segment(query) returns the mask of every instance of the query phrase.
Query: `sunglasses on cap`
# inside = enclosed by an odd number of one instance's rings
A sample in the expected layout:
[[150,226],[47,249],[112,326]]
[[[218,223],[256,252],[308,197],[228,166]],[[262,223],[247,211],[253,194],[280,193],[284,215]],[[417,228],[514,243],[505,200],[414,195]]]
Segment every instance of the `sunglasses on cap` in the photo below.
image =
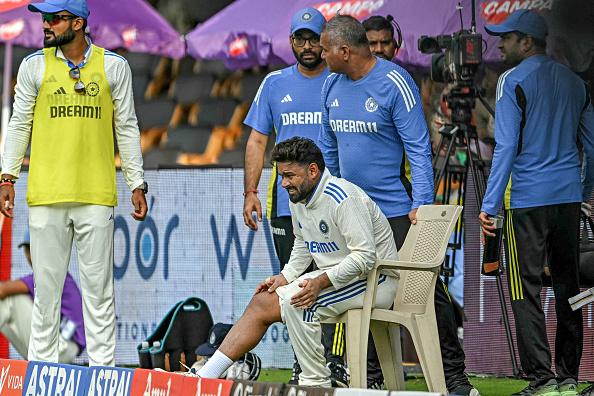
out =
[[84,83],[80,80],[80,69],[77,67],[75,67],[69,70],[69,76],[72,78],[77,80],[74,86],[75,93],[76,92],[80,94],[85,94],[86,90]]
[[73,15],[65,15],[46,13],[41,13],[42,19],[43,22],[47,22],[50,26],[54,26],[58,24],[63,20],[72,20],[80,17],[78,17]]

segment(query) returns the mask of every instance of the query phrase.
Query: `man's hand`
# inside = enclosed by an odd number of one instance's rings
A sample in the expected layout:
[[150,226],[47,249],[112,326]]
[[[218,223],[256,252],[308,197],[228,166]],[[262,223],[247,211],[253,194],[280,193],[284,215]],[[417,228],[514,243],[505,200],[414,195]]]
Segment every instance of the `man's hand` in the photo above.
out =
[[138,221],[144,221],[146,217],[148,211],[148,207],[146,199],[144,192],[140,189],[135,189],[133,192],[132,199],[131,199],[134,206],[134,210],[131,214],[134,219]]
[[417,215],[418,207],[417,209],[413,209],[410,211],[408,216],[410,220],[412,225],[416,225],[417,221],[416,213]]
[[245,195],[243,215],[245,224],[251,229],[255,231],[258,231],[258,226],[253,217],[253,212],[255,211],[257,215],[258,222],[262,222],[262,212],[261,205],[260,201],[257,196],[255,192],[250,192]]
[[259,284],[254,294],[255,295],[262,292],[267,291],[270,293],[274,292],[278,287],[283,286],[289,284],[283,274],[279,274],[268,278]]
[[302,280],[298,285],[303,289],[291,298],[291,305],[305,309],[310,307],[316,300],[322,290],[332,285],[326,273],[324,273],[315,278],[310,278]]
[[495,235],[492,231],[496,230],[496,228],[491,220],[488,220],[488,214],[484,212],[481,212],[479,216],[479,222],[481,226],[482,230],[482,243],[484,246],[485,242],[485,236],[495,237]]
[[14,186],[10,185],[4,185],[0,187],[0,211],[5,217],[12,218],[11,210],[14,208],[14,199],[15,195]]
[[588,202],[582,202],[581,205],[581,212],[587,217],[591,217],[592,211],[592,207],[590,203]]

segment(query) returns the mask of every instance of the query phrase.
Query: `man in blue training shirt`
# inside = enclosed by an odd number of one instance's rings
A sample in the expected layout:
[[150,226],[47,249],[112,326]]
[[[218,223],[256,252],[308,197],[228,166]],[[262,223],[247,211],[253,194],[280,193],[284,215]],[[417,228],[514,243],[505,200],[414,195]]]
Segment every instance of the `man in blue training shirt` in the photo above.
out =
[[[376,203],[387,217],[393,232],[397,248],[401,248],[411,223],[416,223],[416,211],[420,205],[433,203],[433,181],[432,158],[429,135],[418,90],[412,78],[403,68],[388,61],[372,56],[364,27],[353,16],[339,15],[324,24],[321,36],[322,55],[333,73],[327,78],[322,91],[322,126],[318,143],[324,154],[326,165],[331,174],[342,177],[362,188]],[[458,341],[453,306],[443,283],[439,281],[436,286],[435,299],[436,313],[446,384],[450,394],[477,396],[479,392],[472,387],[465,375],[464,353]]]
[[[578,276],[580,220],[580,202],[590,201],[594,175],[594,114],[586,84],[569,69],[546,56],[547,23],[535,11],[522,9],[514,12],[501,24],[484,27],[489,34],[500,36],[499,48],[503,62],[513,67],[500,76],[496,96],[495,135],[496,144],[490,176],[479,219],[484,235],[492,236],[493,224],[487,216],[496,214],[503,200],[505,207],[506,226],[505,230],[511,303],[515,319],[518,348],[522,367],[530,382],[529,386],[514,395],[577,395],[577,379],[582,350],[583,333],[582,311],[572,311],[568,299],[580,292]],[[551,354],[547,338],[545,316],[542,309],[540,295],[542,287],[541,277],[546,264],[550,270],[556,302],[557,323],[555,365],[557,379],[551,368]],[[582,141],[585,156],[581,179],[577,139]]]
[[[298,63],[290,67],[269,73],[261,84],[244,123],[252,128],[246,149],[245,165],[244,222],[251,230],[258,231],[258,226],[252,215],[256,212],[258,222],[262,222],[262,210],[257,189],[260,178],[269,136],[275,132],[277,143],[296,136],[309,138],[315,141],[319,133],[321,118],[319,95],[326,77],[330,74],[321,55],[319,40],[322,25],[326,20],[322,13],[314,8],[305,8],[294,15],[291,26],[290,44]],[[282,270],[289,259],[294,240],[288,194],[281,184],[281,179],[277,174],[275,165],[268,189],[267,214],[272,226],[275,248]],[[331,379],[334,386],[348,386],[348,378],[344,365],[344,324],[324,324],[323,329],[323,343],[326,349],[326,355],[331,372]],[[296,360],[290,384],[297,384],[301,368]]]

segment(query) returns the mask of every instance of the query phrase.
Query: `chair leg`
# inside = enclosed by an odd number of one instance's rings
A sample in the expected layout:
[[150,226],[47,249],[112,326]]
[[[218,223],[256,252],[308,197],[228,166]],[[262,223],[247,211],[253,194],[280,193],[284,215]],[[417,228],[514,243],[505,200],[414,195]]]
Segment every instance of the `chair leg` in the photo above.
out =
[[375,321],[371,321],[370,327],[376,346],[378,356],[384,377],[387,389],[391,391],[405,390],[405,384],[404,380],[402,358],[400,338],[399,332],[400,326],[391,326],[384,322]]
[[447,394],[447,391],[444,374],[440,347],[438,330],[434,318],[430,318],[429,315],[424,315],[415,317],[411,334],[429,391],[438,393]]
[[349,310],[346,322],[346,346],[348,362],[348,366],[350,371],[350,388],[367,388],[367,367],[366,363],[367,359],[367,337],[360,339],[362,328],[368,326],[362,326],[361,319],[361,310]]

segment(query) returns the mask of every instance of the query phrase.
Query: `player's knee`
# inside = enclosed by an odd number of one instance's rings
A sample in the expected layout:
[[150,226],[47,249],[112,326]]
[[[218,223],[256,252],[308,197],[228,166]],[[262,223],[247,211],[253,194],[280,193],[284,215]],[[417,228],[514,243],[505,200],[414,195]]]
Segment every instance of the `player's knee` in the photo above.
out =
[[261,319],[267,324],[271,324],[280,320],[280,310],[277,293],[262,292],[255,295],[248,305],[244,314],[248,314],[256,316]]

